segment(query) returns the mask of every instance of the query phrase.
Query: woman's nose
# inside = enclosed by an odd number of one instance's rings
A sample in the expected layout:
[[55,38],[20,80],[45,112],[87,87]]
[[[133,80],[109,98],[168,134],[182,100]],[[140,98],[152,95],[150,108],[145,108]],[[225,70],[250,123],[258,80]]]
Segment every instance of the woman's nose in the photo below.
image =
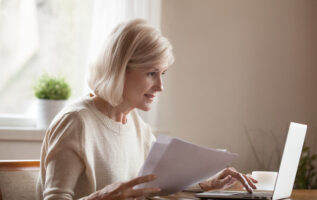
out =
[[156,84],[156,90],[161,92],[162,91],[164,90],[163,83],[163,81],[161,77],[159,78],[158,79],[158,80]]

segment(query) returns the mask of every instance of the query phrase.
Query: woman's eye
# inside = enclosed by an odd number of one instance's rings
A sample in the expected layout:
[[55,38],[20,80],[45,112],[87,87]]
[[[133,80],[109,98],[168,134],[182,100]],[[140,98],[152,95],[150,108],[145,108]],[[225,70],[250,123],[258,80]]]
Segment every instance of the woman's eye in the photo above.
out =
[[152,77],[155,76],[156,72],[148,72],[147,75],[148,76]]

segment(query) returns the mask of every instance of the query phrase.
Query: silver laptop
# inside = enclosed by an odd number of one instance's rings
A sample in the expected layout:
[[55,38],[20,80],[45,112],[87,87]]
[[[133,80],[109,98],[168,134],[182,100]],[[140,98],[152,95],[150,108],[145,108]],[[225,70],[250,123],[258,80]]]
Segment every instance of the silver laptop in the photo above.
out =
[[254,192],[250,194],[246,192],[224,191],[198,193],[194,196],[204,199],[270,199],[274,200],[278,199],[289,198],[291,195],[297,171],[298,166],[307,129],[307,125],[291,122],[289,128],[288,135],[286,141],[282,158],[279,171],[273,192]]

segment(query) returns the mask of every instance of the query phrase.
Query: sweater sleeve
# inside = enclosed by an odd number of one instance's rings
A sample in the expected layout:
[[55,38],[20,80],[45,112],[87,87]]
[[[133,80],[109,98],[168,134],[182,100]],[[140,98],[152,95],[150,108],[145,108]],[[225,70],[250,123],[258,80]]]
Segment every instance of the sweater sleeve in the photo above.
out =
[[42,160],[45,169],[45,178],[43,184],[43,199],[47,200],[52,199],[73,199],[75,187],[79,177],[83,171],[84,167],[82,159],[82,152],[81,137],[83,128],[83,124],[77,112],[73,113],[69,113],[64,115],[52,125],[48,131],[45,139],[46,155]]

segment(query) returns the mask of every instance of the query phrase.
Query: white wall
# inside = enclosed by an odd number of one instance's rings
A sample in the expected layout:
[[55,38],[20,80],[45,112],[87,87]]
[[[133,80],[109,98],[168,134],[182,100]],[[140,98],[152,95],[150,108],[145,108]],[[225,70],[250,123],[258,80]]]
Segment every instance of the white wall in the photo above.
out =
[[[243,171],[249,171],[257,169],[268,169],[277,170],[280,154],[282,150],[290,120],[308,124],[308,131],[307,142],[313,149],[317,139],[317,67],[317,1],[300,0],[238,0],[163,0],[161,28],[164,35],[169,38],[174,47],[176,62],[169,70],[165,78],[165,90],[161,96],[159,108],[159,129],[166,130],[172,135],[200,144],[211,147],[226,148],[241,155],[232,165]],[[257,161],[246,133],[247,131],[258,155]]]
[[0,160],[37,160],[40,158],[40,154],[42,143],[45,133],[45,131],[43,130],[28,128],[27,129],[23,128],[10,128],[0,127]]

